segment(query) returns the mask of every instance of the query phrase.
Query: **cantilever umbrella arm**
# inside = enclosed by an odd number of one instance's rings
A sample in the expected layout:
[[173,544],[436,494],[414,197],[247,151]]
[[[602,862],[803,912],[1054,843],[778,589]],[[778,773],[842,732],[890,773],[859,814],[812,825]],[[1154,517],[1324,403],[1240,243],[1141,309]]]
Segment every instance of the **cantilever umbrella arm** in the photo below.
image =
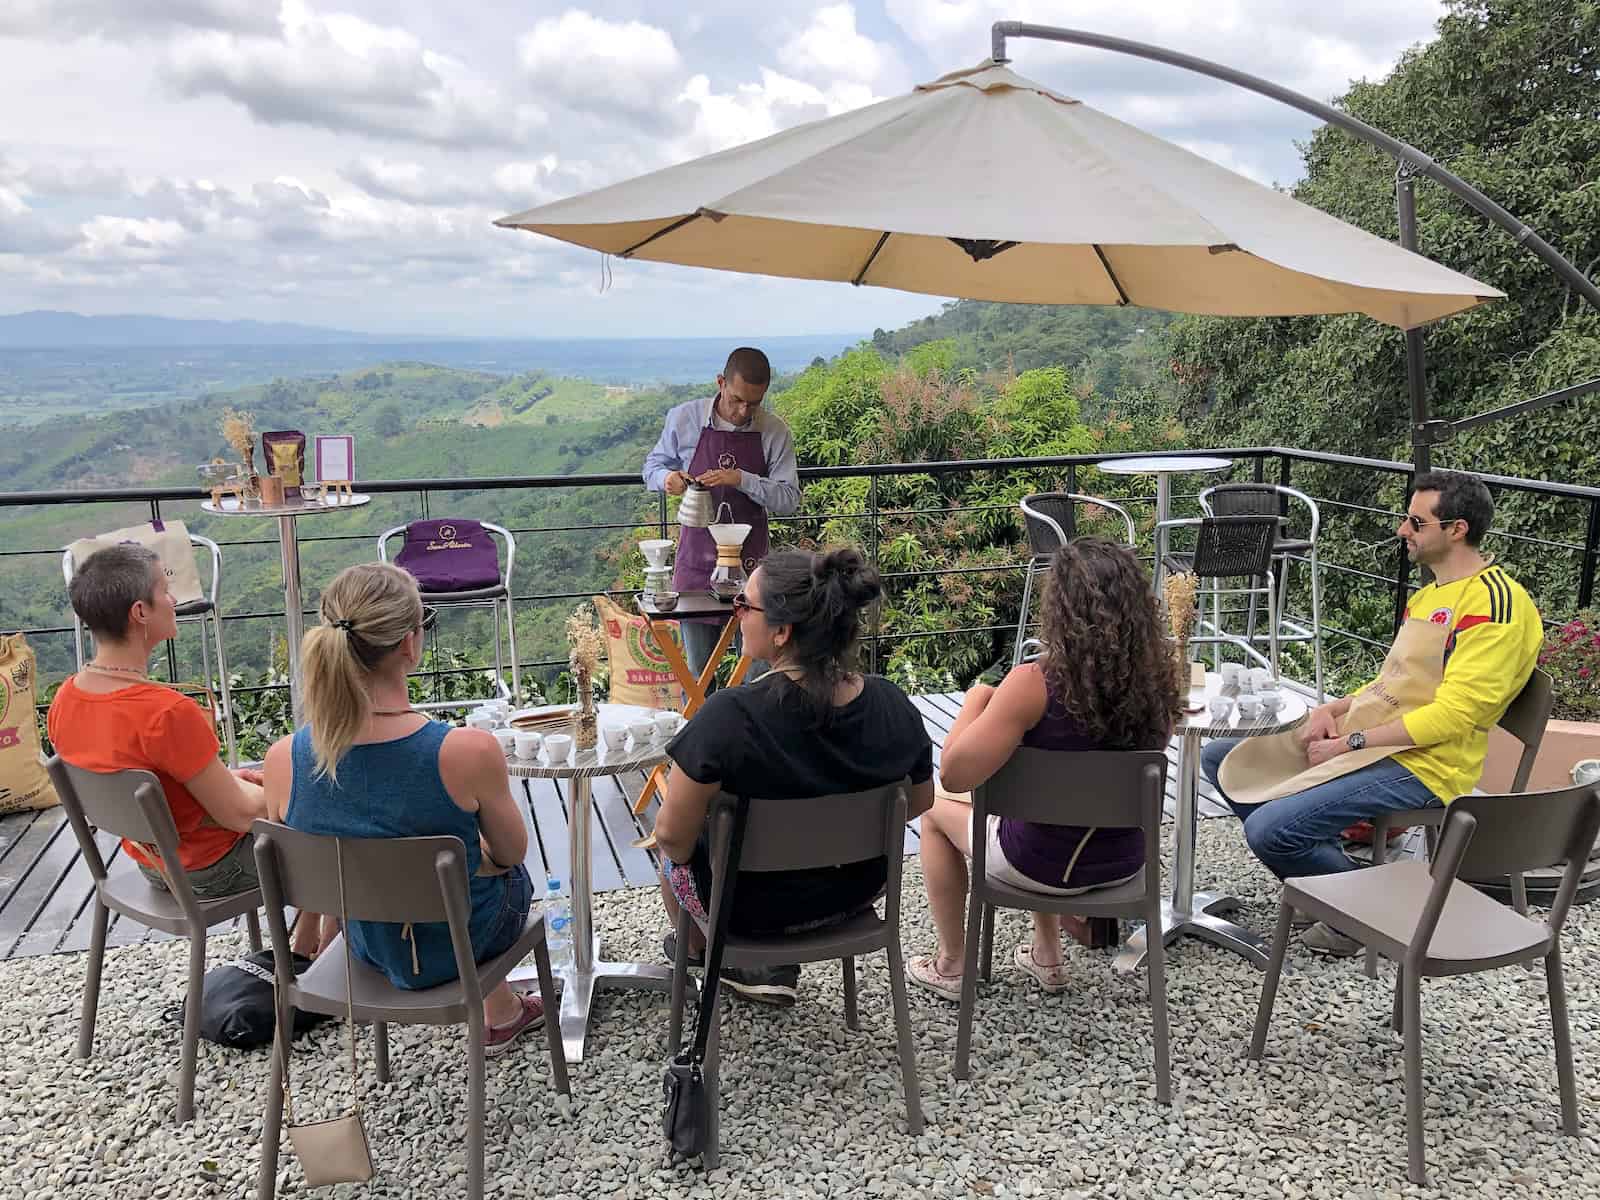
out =
[[[997,64],[1009,61],[1005,46],[1009,38],[1030,38],[1087,46],[1152,60],[1207,76],[1261,94],[1305,112],[1391,154],[1401,164],[1400,186],[1408,188],[1410,176],[1419,174],[1438,183],[1511,234],[1515,241],[1543,260],[1560,279],[1600,310],[1600,288],[1532,229],[1478,189],[1437,163],[1431,156],[1334,107],[1256,76],[1204,59],[1145,43],[1087,31],[1013,21],[998,21],[992,25],[992,57]],[[1447,440],[1457,431],[1500,418],[1527,413],[1600,389],[1600,379],[1452,423],[1428,419],[1425,398],[1421,397],[1420,330],[1407,335],[1408,353],[1412,360],[1413,442],[1425,462],[1427,446]],[[1412,234],[1407,249],[1415,249],[1414,216]],[[1402,211],[1409,197],[1401,196]],[[1407,214],[1402,212],[1403,233]]]

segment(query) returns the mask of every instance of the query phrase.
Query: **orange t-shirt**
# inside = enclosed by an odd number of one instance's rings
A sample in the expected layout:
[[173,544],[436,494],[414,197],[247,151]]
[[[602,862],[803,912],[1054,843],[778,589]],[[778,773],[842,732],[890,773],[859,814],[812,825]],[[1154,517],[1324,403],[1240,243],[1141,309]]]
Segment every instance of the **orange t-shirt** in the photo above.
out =
[[[179,859],[189,872],[213,865],[232,849],[243,835],[215,824],[184,785],[218,757],[220,746],[210,718],[193,699],[163,685],[139,682],[110,693],[92,693],[79,689],[70,677],[59,688],[48,713],[47,729],[56,753],[74,766],[100,773],[139,768],[153,772],[163,788],[179,837]],[[122,848],[137,861],[154,868],[156,862],[126,838]]]

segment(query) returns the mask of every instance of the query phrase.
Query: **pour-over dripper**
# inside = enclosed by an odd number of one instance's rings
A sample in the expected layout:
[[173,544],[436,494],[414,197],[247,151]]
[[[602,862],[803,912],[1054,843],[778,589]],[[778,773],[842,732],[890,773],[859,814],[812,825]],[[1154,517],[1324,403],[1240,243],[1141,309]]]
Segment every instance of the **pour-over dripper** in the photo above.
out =
[[675,544],[669,539],[652,538],[639,541],[639,547],[648,567],[662,568],[667,565],[667,557]]

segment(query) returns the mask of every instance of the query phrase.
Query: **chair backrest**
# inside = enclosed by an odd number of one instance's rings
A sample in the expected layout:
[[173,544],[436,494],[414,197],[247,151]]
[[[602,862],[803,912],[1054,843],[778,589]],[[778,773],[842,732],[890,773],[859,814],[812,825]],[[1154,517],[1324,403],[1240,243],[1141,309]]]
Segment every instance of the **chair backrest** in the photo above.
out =
[[274,951],[288,951],[289,941],[283,911],[288,907],[361,921],[397,923],[448,922],[458,970],[470,1004],[479,998],[469,929],[470,915],[465,846],[454,836],[395,838],[345,838],[307,833],[276,822],[258,820],[253,823],[254,853]]
[[54,754],[45,764],[93,879],[98,883],[106,879],[106,868],[93,834],[95,828],[132,842],[154,847],[167,871],[174,898],[192,920],[198,917],[197,902],[179,858],[179,836],[161,784],[151,771],[132,769],[103,773],[76,767]]
[[[489,521],[476,521],[477,525],[500,543],[496,551],[496,566],[499,586],[510,589],[513,576],[516,550],[516,539],[509,529]],[[401,555],[391,558],[388,552],[388,542],[397,537],[404,538],[413,527],[421,522],[414,521],[387,529],[377,536],[377,548],[380,562],[394,562],[416,573],[413,567],[402,561],[404,546]],[[447,591],[455,589],[445,589],[441,594],[444,599],[448,599]],[[425,581],[422,585],[425,592],[429,592],[429,586]],[[430,519],[429,524],[439,524],[440,519]]]
[[1149,827],[1159,831],[1167,765],[1166,755],[1160,751],[1064,751],[1019,747],[995,774],[974,789],[973,803],[986,816],[998,816],[1042,824],[1112,827]]
[[1263,577],[1271,572],[1273,547],[1279,528],[1279,519],[1276,515],[1206,516],[1199,524],[1193,562],[1194,573],[1201,578]]
[[1281,535],[1290,537],[1291,504],[1297,504],[1305,510],[1309,524],[1306,536],[1312,543],[1316,542],[1320,527],[1320,510],[1315,500],[1300,490],[1284,485],[1244,482],[1219,484],[1203,489],[1197,498],[1202,512],[1209,516],[1250,515],[1275,515],[1279,518]]
[[1550,676],[1536,667],[1526,683],[1497,723],[1520,742],[1523,748],[1511,786],[1511,792],[1525,792],[1553,706],[1553,684]]
[[1100,509],[1119,518],[1124,526],[1123,540],[1129,547],[1135,544],[1135,528],[1130,514],[1119,505],[1100,497],[1077,493],[1038,493],[1024,497],[1019,504],[1031,553],[1036,557],[1048,557],[1065,542],[1079,536],[1076,510],[1078,505]]
[[[817,869],[884,857],[887,861],[885,925],[898,928],[909,780],[904,780],[861,792],[802,799],[749,798],[749,812],[740,859],[740,872]],[[737,798],[721,792],[711,803],[711,860],[713,864],[713,892],[706,910],[713,919],[724,895],[729,847]]]
[[1600,784],[1592,783],[1541,792],[1459,796],[1448,807],[1438,848],[1429,867],[1435,882],[1417,924],[1417,942],[1425,949],[1445,902],[1451,880],[1499,879],[1564,863],[1565,869],[1547,920],[1552,933],[1559,933],[1569,911],[1600,830]]

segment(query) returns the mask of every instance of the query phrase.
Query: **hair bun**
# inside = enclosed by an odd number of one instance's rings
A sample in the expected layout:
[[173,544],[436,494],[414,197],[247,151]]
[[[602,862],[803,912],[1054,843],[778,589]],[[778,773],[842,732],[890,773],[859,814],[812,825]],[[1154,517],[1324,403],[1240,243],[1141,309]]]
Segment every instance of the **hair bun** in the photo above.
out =
[[860,608],[882,595],[878,574],[858,550],[848,547],[841,547],[817,555],[813,563],[813,573],[820,582],[835,588],[850,608]]

